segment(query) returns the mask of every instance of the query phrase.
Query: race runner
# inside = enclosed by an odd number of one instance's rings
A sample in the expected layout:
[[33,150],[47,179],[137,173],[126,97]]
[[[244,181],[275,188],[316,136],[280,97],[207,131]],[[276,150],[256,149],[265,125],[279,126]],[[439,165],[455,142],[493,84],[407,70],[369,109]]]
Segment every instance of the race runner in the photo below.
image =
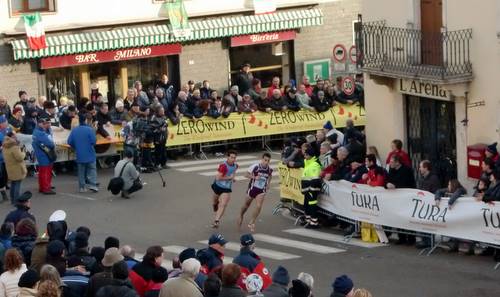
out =
[[213,201],[214,221],[212,224],[212,228],[218,228],[221,219],[224,213],[226,207],[230,200],[231,196],[232,188],[232,184],[235,180],[235,176],[238,165],[235,163],[237,155],[236,151],[230,149],[227,153],[227,160],[219,165],[215,179],[211,187],[214,193],[213,197]]
[[239,218],[237,224],[240,229],[246,212],[254,199],[256,202],[256,206],[249,221],[248,226],[251,232],[255,232],[255,223],[257,218],[261,211],[266,193],[269,188],[272,176],[272,170],[269,165],[271,157],[271,155],[267,152],[262,155],[261,161],[250,166],[245,176],[250,179],[250,181],[245,202],[241,209]]

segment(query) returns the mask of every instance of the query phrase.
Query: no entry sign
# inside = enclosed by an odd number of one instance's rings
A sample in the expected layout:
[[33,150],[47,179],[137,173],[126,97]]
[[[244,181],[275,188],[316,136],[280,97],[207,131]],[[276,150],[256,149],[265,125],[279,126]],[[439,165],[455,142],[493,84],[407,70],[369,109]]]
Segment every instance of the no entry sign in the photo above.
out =
[[343,79],[342,84],[342,88],[344,93],[348,96],[352,95],[354,93],[355,89],[355,82],[353,78],[348,76],[347,76]]
[[334,46],[333,51],[333,57],[335,61],[341,63],[345,62],[346,58],[347,51],[344,45],[340,44],[338,44]]

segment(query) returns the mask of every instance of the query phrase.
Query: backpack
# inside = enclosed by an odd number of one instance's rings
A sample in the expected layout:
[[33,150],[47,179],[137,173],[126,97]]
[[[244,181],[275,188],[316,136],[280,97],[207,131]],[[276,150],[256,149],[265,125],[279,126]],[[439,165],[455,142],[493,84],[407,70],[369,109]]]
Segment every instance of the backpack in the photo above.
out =
[[109,182],[107,189],[114,195],[116,195],[120,193],[120,191],[122,191],[124,185],[124,181],[122,177],[123,172],[125,168],[130,162],[126,162],[122,168],[118,177],[113,177]]

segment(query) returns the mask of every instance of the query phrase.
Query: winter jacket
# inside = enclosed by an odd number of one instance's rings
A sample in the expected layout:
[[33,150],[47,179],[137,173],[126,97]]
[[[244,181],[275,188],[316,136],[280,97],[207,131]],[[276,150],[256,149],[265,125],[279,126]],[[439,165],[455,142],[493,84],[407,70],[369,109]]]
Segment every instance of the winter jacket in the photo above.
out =
[[143,297],[148,287],[150,287],[152,282],[152,277],[153,271],[157,268],[153,264],[142,262],[140,262],[131,269],[129,273],[129,278],[133,286],[137,292],[139,296]]
[[263,293],[265,297],[288,297],[288,290],[286,286],[280,284],[274,283],[272,283],[267,289],[263,290],[262,294]]
[[24,121],[24,118],[18,119],[14,117],[13,117],[8,120],[9,125],[13,128],[13,130],[17,133],[18,133],[23,125]]
[[37,295],[37,289],[35,289],[22,287],[20,288],[19,289],[19,295],[18,293],[17,297],[36,297]]
[[311,104],[311,100],[307,93],[302,94],[298,93],[296,95],[299,102],[301,108],[307,109],[311,109],[312,108]]
[[89,278],[81,273],[81,272],[74,270],[66,270],[65,274],[64,275],[61,279],[66,286],[68,287],[71,292],[73,297],[84,297],[86,294]]
[[7,136],[5,136],[3,142],[2,147],[3,145],[2,153],[3,155],[7,173],[9,180],[13,181],[17,181],[22,180],[26,177],[27,173],[27,169],[24,160],[26,153],[22,152],[20,146],[15,139]]
[[94,130],[90,126],[86,125],[80,125],[73,129],[70,134],[67,141],[70,146],[76,151],[76,163],[90,163],[96,161],[96,155],[94,147],[96,144],[96,136]]
[[209,248],[199,250],[197,253],[197,257],[200,262],[202,266],[202,267],[200,271],[207,275],[219,268],[222,267],[223,263],[223,259],[224,255],[216,250],[210,247],[207,247]]
[[132,286],[127,280],[123,281],[120,281],[116,280],[115,284],[111,285],[108,285],[103,287],[97,291],[96,297],[137,297],[138,295],[135,291]]
[[241,270],[241,275],[238,284],[244,291],[246,288],[244,281],[246,277],[250,274],[255,273],[261,276],[263,281],[263,289],[267,288],[272,282],[269,272],[261,260],[259,256],[252,251],[249,247],[242,247],[238,256],[234,258],[233,263],[238,264]]
[[62,113],[59,119],[60,123],[63,128],[67,130],[71,130],[72,126],[72,122],[75,117],[71,117],[67,114],[70,112],[66,111]]
[[418,183],[418,189],[430,192],[431,193],[435,193],[441,186],[439,179],[436,174],[430,173],[426,176],[421,178]]
[[220,292],[219,297],[246,297],[245,293],[241,290],[241,288],[235,285],[236,286],[225,286],[223,285]]
[[400,169],[390,168],[387,177],[387,183],[391,183],[392,184],[397,188],[415,188],[415,180],[412,169],[411,168],[404,165],[401,165]]
[[362,176],[366,173],[368,172],[365,166],[366,165],[362,165],[357,168],[349,172],[344,179],[350,182],[355,183],[362,183]]
[[160,291],[159,297],[202,297],[203,295],[201,290],[198,286],[193,279],[183,274],[179,275],[181,276],[175,278],[169,279],[164,283]]
[[371,186],[378,186],[382,187],[386,185],[385,179],[386,173],[385,175],[385,170],[381,167],[374,165],[368,169],[367,178],[368,179],[363,180],[363,183],[365,183]]
[[311,101],[311,106],[318,112],[323,112],[327,111],[330,107],[330,105],[326,98],[325,98],[322,100],[316,97],[314,97]]
[[10,222],[14,224],[15,227],[19,221],[25,218],[27,218],[31,219],[35,222],[36,222],[35,217],[30,213],[29,212],[30,208],[26,206],[20,204],[16,205],[17,209],[10,212],[6,217],[4,221],[5,222]]
[[442,197],[449,197],[448,205],[453,205],[457,199],[466,194],[467,192],[464,187],[459,187],[456,191],[452,193],[448,193],[448,188],[444,188],[440,189],[435,192],[435,199],[436,201],[440,201]]
[[102,288],[109,285],[116,285],[120,283],[117,280],[113,279],[111,268],[108,268],[108,269],[102,272],[94,274],[89,280],[87,288],[86,296],[89,297],[95,297],[97,292]]
[[269,102],[270,108],[275,111],[282,111],[283,109],[283,108],[287,106],[287,103],[284,98],[280,97],[279,99],[273,98],[275,97],[270,97]]
[[12,248],[16,248],[20,251],[23,256],[24,262],[29,268],[30,264],[32,251],[34,247],[36,239],[36,236],[31,235],[27,235],[23,236],[14,235],[12,239]]
[[109,116],[111,120],[111,123],[115,125],[120,125],[122,124],[124,115],[127,113],[125,109],[121,112],[117,111],[116,109],[112,109],[109,113]]
[[27,271],[26,265],[23,263],[21,267],[14,271],[6,271],[0,275],[0,296],[11,297],[15,297],[18,295],[19,291],[18,283],[20,278],[23,273]]
[[400,157],[401,163],[405,165],[406,166],[411,168],[412,166],[411,160],[408,154],[408,153],[403,150],[394,150],[396,151],[391,151],[388,155],[386,160],[386,164],[390,164],[389,163],[393,155],[397,155]]
[[241,112],[248,113],[256,111],[257,111],[257,106],[251,99],[247,102],[246,102],[243,100],[238,103],[238,112],[243,113]]
[[31,258],[31,264],[30,268],[35,270],[39,273],[41,269],[41,268],[46,262],[47,253],[46,251],[49,240],[47,237],[40,237],[36,239],[34,247],[32,251]]
[[110,124],[112,121],[112,119],[109,113],[105,114],[98,112],[96,116],[97,124],[97,133],[103,137],[105,138],[109,136],[109,133],[105,130],[104,126],[109,122]]
[[55,149],[55,144],[53,139],[51,129],[45,130],[37,126],[34,131],[32,136],[33,140],[32,144],[35,154],[39,166],[46,166],[52,164],[47,155],[42,149],[40,145],[42,144],[46,146],[47,148],[51,149]]
[[240,71],[237,75],[235,79],[235,82],[238,87],[239,91],[239,94],[242,95],[248,92],[252,85],[253,75],[250,73],[246,73],[242,71]]
[[287,93],[284,97],[286,104],[287,108],[290,110],[294,111],[298,111],[301,109],[301,105],[297,97],[297,96],[294,98],[292,98]]
[[497,181],[495,185],[490,187],[489,189],[485,191],[482,201],[486,202],[499,201],[500,201],[500,182]]

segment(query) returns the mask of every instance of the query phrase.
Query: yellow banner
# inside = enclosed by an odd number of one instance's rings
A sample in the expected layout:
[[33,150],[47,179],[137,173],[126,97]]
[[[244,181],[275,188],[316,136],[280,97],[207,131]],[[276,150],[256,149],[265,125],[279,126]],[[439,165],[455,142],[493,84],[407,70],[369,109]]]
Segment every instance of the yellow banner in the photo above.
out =
[[199,119],[184,119],[177,125],[169,125],[168,129],[169,134],[167,146],[172,146],[217,141],[253,137],[273,135],[298,132],[310,131],[322,128],[326,121],[330,121],[337,128],[345,127],[345,123],[347,119],[352,119],[357,127],[365,125],[365,112],[363,107],[359,105],[338,105],[325,112],[321,113],[303,110],[297,112],[291,111],[274,111],[267,113],[262,112],[248,113],[232,113],[228,118],[223,118],[213,119],[209,117],[203,117]]
[[279,175],[280,179],[280,197],[293,200],[302,205],[303,205],[304,201],[304,197],[301,191],[301,181],[303,168],[288,168],[287,166],[280,162],[278,166]]

